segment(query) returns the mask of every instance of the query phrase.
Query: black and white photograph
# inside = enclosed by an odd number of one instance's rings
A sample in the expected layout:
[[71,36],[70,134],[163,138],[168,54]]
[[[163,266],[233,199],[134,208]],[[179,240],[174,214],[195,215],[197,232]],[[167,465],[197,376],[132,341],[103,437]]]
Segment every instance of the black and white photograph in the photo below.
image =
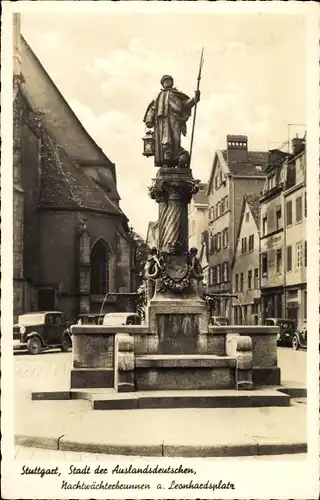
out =
[[216,2],[23,2],[4,5],[2,43],[1,251],[2,275],[1,313],[2,392],[2,481],[4,498],[116,498],[123,499],[212,498],[319,498],[319,489],[319,11],[313,2]]

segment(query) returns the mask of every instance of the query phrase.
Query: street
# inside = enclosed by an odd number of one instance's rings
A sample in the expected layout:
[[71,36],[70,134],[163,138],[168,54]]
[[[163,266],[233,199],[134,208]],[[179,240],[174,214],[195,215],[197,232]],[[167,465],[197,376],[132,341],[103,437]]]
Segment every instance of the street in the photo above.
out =
[[[66,390],[70,383],[70,371],[72,359],[72,354],[56,350],[46,352],[40,355],[34,356],[22,353],[14,354],[15,376],[15,391],[16,409],[17,415],[30,406],[30,391],[53,390]],[[279,348],[279,363],[282,370],[282,380],[298,383],[304,385],[306,378],[306,351],[295,351],[289,348]],[[62,419],[65,425],[75,429],[83,421],[88,418],[91,411],[87,401],[81,400],[72,403],[65,401],[60,401],[55,403],[61,415],[66,414]],[[15,455],[17,459],[54,459],[57,453],[62,460],[85,460],[85,452],[77,453],[47,450],[27,449],[18,445],[15,449]],[[256,409],[241,409],[237,410],[231,409],[230,417],[244,420],[243,425],[247,418],[247,412],[261,415],[259,420],[254,421],[259,424],[255,432],[258,437],[265,434],[266,428],[271,429],[282,420],[282,412],[287,410],[279,408],[272,409],[275,415],[275,419],[271,425],[267,424],[269,412]],[[116,416],[114,412],[94,412],[95,425],[98,429],[101,423]],[[43,428],[43,418],[46,414],[45,410],[50,412],[50,405],[41,405],[41,417],[36,415],[31,416],[30,426],[36,419],[40,428]],[[126,412],[119,412],[117,419],[124,419],[122,423],[123,430],[126,426],[131,430],[132,420]],[[297,418],[302,419],[303,409],[300,405],[294,405],[291,414],[293,419]],[[221,423],[223,415],[223,409],[214,412],[216,420]],[[191,410],[181,410],[186,412],[184,418],[196,418],[196,414],[192,417]],[[203,425],[208,419],[208,410],[204,410],[204,418]],[[278,437],[279,431],[275,427],[271,433]],[[175,410],[170,418],[175,419],[179,410]],[[148,414],[149,423],[152,416],[152,409]],[[68,431],[61,430],[58,435],[68,433]],[[94,455],[91,459],[97,460],[100,455]],[[263,456],[255,457],[250,457],[263,460]],[[28,419],[23,421],[22,428],[26,423]],[[285,460],[285,455],[278,458]],[[111,421],[108,427],[113,425]],[[303,458],[303,454],[298,456]],[[289,456],[290,461],[293,456]]]
[[[16,392],[23,392],[40,389],[50,390],[56,388],[65,388],[69,387],[70,370],[72,357],[71,353],[63,353],[59,350],[47,351],[40,355],[34,356],[20,352],[14,355],[16,383]],[[281,377],[282,381],[298,382],[300,384],[306,383],[306,372],[307,352],[301,350],[295,351],[291,348],[283,347],[278,347],[278,362],[281,369]]]

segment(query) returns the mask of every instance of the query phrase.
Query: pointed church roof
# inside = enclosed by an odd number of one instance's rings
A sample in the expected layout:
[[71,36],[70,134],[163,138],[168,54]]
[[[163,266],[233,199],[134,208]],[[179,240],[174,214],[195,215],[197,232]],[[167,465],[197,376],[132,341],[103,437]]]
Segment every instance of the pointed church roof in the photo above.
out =
[[39,207],[44,208],[59,208],[79,210],[79,209],[92,210],[105,213],[116,216],[126,217],[119,207],[111,201],[106,193],[92,178],[85,174],[82,168],[78,165],[76,161],[70,159],[63,148],[46,132],[44,131],[42,135],[41,168],[41,185]]

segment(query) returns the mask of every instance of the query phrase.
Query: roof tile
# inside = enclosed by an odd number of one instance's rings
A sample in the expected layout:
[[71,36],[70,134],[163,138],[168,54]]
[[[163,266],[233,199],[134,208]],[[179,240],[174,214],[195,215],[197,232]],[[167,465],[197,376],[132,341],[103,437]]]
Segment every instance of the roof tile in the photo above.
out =
[[58,144],[45,132],[43,134],[41,170],[41,182],[40,207],[58,207],[79,209],[79,208],[99,210],[111,214],[125,216],[119,207],[118,207],[110,200],[105,192],[93,179],[86,175],[80,166],[74,161],[69,158],[63,148]]

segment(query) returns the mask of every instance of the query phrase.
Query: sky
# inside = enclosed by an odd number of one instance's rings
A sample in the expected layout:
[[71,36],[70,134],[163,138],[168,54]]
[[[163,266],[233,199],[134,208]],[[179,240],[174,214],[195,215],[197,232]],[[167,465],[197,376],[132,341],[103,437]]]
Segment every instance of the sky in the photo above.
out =
[[[116,166],[121,206],[135,230],[145,238],[149,220],[157,220],[158,205],[148,197],[148,187],[156,173],[152,158],[142,157],[144,128],[143,119],[146,108],[160,89],[160,80],[163,74],[172,74],[178,89],[190,96],[195,92],[201,48],[204,47],[204,63],[201,84],[201,100],[198,106],[192,162],[193,176],[205,183],[209,177],[215,150],[226,148],[226,134],[247,134],[250,150],[266,150],[274,148],[287,141],[290,129],[290,137],[305,130],[304,126],[288,126],[288,124],[305,124],[305,38],[303,17],[296,15],[236,14],[179,14],[84,14],[24,13],[21,18],[22,33],[25,38],[69,104],[89,133]],[[188,123],[188,133],[183,145],[188,149],[192,125],[192,117]]]

